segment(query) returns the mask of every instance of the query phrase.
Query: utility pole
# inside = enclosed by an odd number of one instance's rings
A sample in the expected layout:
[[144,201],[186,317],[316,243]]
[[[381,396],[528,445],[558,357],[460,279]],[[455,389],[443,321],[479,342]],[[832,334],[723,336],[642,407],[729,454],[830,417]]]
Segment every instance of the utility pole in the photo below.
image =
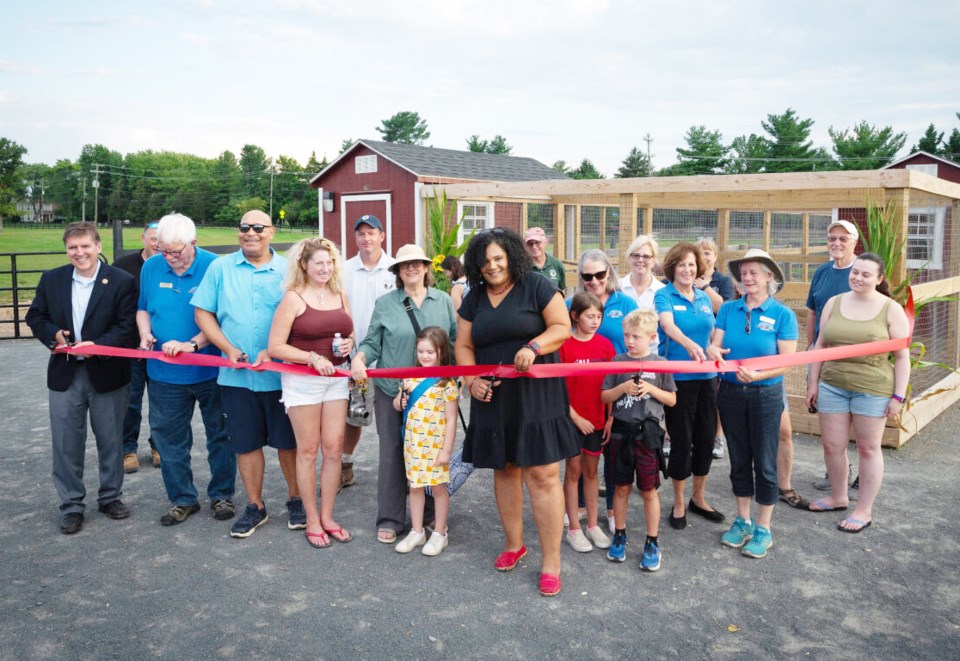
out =
[[647,152],[648,164],[650,161],[651,155],[650,148],[650,144],[653,140],[649,132],[642,138],[647,144]]
[[273,204],[273,194],[274,180],[275,168],[271,165],[270,174],[270,193],[269,214],[272,224],[273,220],[273,216],[272,212]]
[[86,195],[87,197],[86,188],[86,178],[85,175],[82,179],[83,183],[82,204],[82,218],[83,222],[86,222]]
[[95,191],[95,203],[94,224],[97,224],[98,220],[98,196],[100,183],[98,178],[99,174],[99,164],[94,164],[95,169],[94,174],[94,179],[92,185]]

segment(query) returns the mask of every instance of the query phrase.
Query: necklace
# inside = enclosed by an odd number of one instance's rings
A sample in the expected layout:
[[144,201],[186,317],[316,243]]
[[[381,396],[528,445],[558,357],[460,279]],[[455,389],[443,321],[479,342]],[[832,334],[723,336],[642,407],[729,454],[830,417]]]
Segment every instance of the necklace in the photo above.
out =
[[489,293],[494,296],[498,296],[503,294],[510,290],[513,285],[512,281],[505,284],[501,289],[488,288]]
[[324,294],[325,288],[317,288],[312,286],[307,288],[308,291],[315,292],[318,297],[321,304],[324,302]]

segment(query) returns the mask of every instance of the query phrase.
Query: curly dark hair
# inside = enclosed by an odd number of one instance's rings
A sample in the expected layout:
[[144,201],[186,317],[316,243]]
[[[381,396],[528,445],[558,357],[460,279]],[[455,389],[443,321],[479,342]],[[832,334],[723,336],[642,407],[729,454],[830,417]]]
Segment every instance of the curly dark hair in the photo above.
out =
[[502,228],[493,228],[476,233],[469,243],[464,256],[464,264],[466,275],[471,287],[476,287],[485,283],[481,270],[486,261],[486,251],[489,245],[494,243],[500,246],[507,255],[508,269],[511,280],[515,283],[519,283],[532,270],[532,261],[527,253],[521,237],[513,230]]

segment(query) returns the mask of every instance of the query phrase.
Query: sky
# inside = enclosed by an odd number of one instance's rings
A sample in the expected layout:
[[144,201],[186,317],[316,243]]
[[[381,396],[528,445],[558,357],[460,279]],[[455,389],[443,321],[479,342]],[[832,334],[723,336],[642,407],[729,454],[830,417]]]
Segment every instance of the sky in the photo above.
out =
[[210,158],[253,142],[272,156],[289,155],[304,164],[312,151],[334,159],[344,139],[377,138],[380,122],[401,110],[417,111],[432,132],[426,145],[465,150],[467,137],[505,135],[514,155],[574,165],[588,157],[604,175],[611,177],[632,147],[649,148],[656,168],[673,164],[687,130],[694,124],[721,131],[726,142],[741,134],[762,133],[761,120],[790,108],[813,121],[814,144],[829,146],[828,127],[847,128],[862,120],[909,134],[902,156],[932,122],[945,133],[960,125],[960,49],[955,26],[960,24],[960,2],[863,0],[775,3],[767,1],[495,0],[262,0],[174,0],[163,2],[5,2],[0,5],[0,135],[28,148],[27,163],[77,158],[83,145],[99,143],[124,154],[148,149],[187,152]]

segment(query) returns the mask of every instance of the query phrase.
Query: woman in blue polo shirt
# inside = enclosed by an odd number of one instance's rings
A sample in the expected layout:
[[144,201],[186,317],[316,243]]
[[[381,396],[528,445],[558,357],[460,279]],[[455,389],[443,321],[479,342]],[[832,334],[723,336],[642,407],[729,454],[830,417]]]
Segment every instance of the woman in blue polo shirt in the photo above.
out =
[[[665,423],[671,440],[668,473],[673,483],[674,501],[669,520],[671,526],[678,530],[686,528],[686,509],[713,522],[723,522],[724,515],[710,506],[705,499],[705,488],[711,463],[716,429],[716,372],[674,374],[677,391],[677,405],[665,409]],[[660,354],[670,360],[706,360],[705,348],[709,345],[715,322],[711,301],[705,292],[695,286],[695,280],[704,273],[705,266],[701,250],[691,242],[679,242],[669,250],[663,262],[663,270],[669,284],[656,292],[654,300],[660,323]],[[684,501],[686,481],[693,475],[692,498],[685,507]]]
[[[788,367],[757,371],[742,366],[735,372],[722,372],[718,396],[718,407],[729,450],[731,482],[737,503],[737,515],[729,531],[723,534],[721,541],[726,546],[742,549],[742,554],[755,558],[763,558],[772,544],[771,523],[773,509],[778,499],[777,462],[780,417],[783,410],[783,376]],[[716,330],[707,352],[707,359],[721,361],[792,353],[796,351],[798,328],[795,313],[772,297],[783,287],[784,275],[778,264],[763,250],[750,249],[743,258],[729,263],[731,273],[744,292],[744,298],[724,303],[718,314]],[[756,519],[751,517],[751,496],[759,505]]]

